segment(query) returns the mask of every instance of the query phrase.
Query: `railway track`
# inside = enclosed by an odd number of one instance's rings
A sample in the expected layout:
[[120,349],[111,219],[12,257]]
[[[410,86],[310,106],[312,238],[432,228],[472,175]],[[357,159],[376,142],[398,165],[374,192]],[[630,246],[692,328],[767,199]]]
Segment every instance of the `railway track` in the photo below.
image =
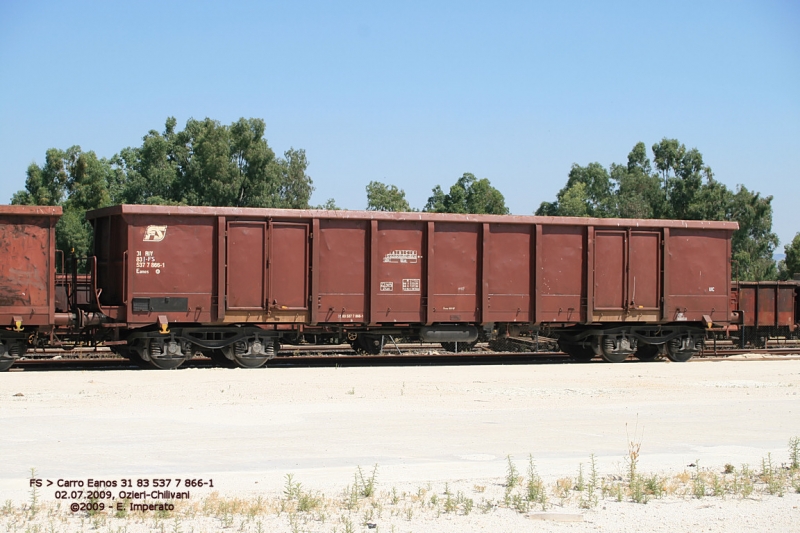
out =
[[[566,353],[555,351],[524,351],[520,352],[492,351],[486,343],[479,343],[470,352],[453,353],[444,351],[438,344],[422,343],[386,344],[383,355],[357,355],[348,344],[327,346],[313,345],[283,346],[277,357],[267,363],[266,368],[287,367],[365,366],[462,365],[511,364],[555,364],[572,362]],[[106,348],[84,349],[68,351],[52,349],[36,351],[17,361],[10,371],[89,370],[138,369],[136,365],[127,359],[115,355]],[[762,357],[747,358],[749,360],[768,360],[792,358],[800,358],[800,347],[777,347],[741,349],[728,345],[719,347],[715,350],[708,347],[692,361],[721,360],[738,355],[751,354]],[[211,359],[201,356],[196,356],[185,363],[182,368],[207,368],[215,366]],[[591,362],[600,363],[601,359],[597,357]],[[636,358],[630,358],[628,362],[637,362]]]

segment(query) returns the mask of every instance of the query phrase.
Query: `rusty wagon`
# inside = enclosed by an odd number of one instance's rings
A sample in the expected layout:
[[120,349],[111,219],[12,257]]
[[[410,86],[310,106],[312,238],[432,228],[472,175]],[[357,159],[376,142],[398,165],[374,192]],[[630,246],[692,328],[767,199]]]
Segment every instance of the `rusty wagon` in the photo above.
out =
[[121,354],[165,368],[175,368],[197,351],[244,367],[260,366],[275,354],[277,342],[291,342],[302,334],[347,339],[361,352],[378,353],[385,335],[397,335],[454,346],[486,339],[526,336],[544,330],[558,336],[561,348],[577,360],[600,356],[609,361],[622,361],[632,354],[645,361],[663,353],[675,361],[685,361],[698,351],[706,328],[730,323],[731,236],[738,224],[730,222],[582,218],[168,206],[119,205],[87,213],[94,230],[94,252],[89,279],[93,300],[82,305],[83,312],[100,313],[104,336]]

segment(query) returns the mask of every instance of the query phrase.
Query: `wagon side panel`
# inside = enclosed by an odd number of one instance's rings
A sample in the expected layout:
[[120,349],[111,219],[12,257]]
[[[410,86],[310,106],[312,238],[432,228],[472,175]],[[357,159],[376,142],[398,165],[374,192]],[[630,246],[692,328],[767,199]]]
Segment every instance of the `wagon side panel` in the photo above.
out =
[[126,281],[125,293],[128,323],[155,323],[160,315],[166,316],[169,322],[212,322],[212,298],[215,293],[216,256],[216,218],[211,216],[127,215],[123,215],[127,224],[128,247],[123,268]]
[[370,263],[371,267],[370,283],[371,301],[371,323],[419,323],[424,321],[424,311],[423,296],[427,290],[424,266],[435,258],[427,257],[426,238],[427,225],[420,222],[385,220],[371,221]]
[[430,321],[442,323],[473,322],[479,321],[480,237],[481,226],[474,224],[447,222],[436,222],[434,232],[434,255],[431,267],[433,280],[430,284],[430,292],[428,305],[430,309]]
[[756,301],[757,287],[756,285],[743,282],[739,282],[737,290],[738,296],[738,310],[743,313],[743,325],[747,327],[752,327],[756,325]]
[[538,229],[536,248],[536,285],[537,299],[535,312],[537,322],[576,323],[585,321],[586,273],[585,226],[557,225],[540,225]]
[[336,323],[362,323],[366,321],[367,313],[368,277],[368,221],[357,220],[319,219],[318,251],[318,290],[317,305],[319,322]]
[[778,292],[777,297],[777,302],[778,326],[784,327],[788,327],[790,331],[794,331],[795,327],[795,320],[794,311],[795,307],[796,287],[794,284],[779,284],[777,288]]
[[690,321],[703,322],[705,315],[715,321],[724,322],[728,320],[728,302],[730,290],[730,240],[731,232],[726,230],[674,228],[669,231],[669,255],[665,257],[669,292],[667,296],[669,306],[663,310],[668,321]]
[[485,268],[483,274],[485,280],[486,310],[483,322],[529,322],[531,318],[531,276],[532,268],[531,261],[532,225],[495,224],[489,224],[483,248]]

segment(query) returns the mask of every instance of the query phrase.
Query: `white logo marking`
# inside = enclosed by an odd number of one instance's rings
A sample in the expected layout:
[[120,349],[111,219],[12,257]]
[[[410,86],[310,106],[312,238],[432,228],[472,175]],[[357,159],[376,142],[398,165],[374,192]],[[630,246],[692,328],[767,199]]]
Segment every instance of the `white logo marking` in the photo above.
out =
[[158,242],[162,241],[165,237],[167,229],[166,225],[162,226],[156,225],[151,225],[146,228],[144,236],[143,241],[154,242]]

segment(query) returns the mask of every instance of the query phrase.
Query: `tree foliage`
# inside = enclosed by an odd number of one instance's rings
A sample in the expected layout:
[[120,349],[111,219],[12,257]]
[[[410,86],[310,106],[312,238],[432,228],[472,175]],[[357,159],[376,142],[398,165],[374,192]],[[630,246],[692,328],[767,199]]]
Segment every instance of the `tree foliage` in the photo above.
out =
[[536,211],[536,215],[555,216],[574,216],[703,220],[735,220],[741,227],[733,235],[733,273],[741,279],[760,280],[776,278],[777,272],[772,255],[778,243],[777,236],[772,231],[772,196],[765,197],[740,185],[735,192],[716,180],[710,167],[705,164],[702,154],[695,148],[688,149],[676,140],[665,138],[651,147],[653,158],[649,158],[644,143],[637,143],[629,153],[627,164],[612,164],[607,171],[600,163],[591,163],[587,166],[573,165],[565,185],[558,193],[554,202],[543,202]]
[[142,147],[123,149],[115,161],[123,170],[127,179],[121,198],[127,203],[207,205],[249,207],[307,208],[313,188],[311,179],[306,173],[308,162],[304,150],[289,149],[282,158],[277,158],[264,137],[265,125],[262,119],[240,119],[228,127],[208,118],[201,121],[190,118],[183,131],[175,132],[176,120],[169,117],[163,133],[152,130],[144,137]]
[[371,181],[366,187],[367,197],[367,210],[375,211],[407,212],[412,210],[408,202],[405,197],[405,191],[396,187],[395,185],[387,185],[383,183],[375,181]]
[[508,214],[509,210],[505,205],[504,197],[497,188],[492,187],[488,179],[477,179],[472,173],[464,173],[449,190],[446,195],[438,184],[432,191],[432,196],[428,200],[423,210],[427,212],[448,213],[502,214]]
[[795,274],[800,274],[800,232],[795,235],[795,236],[791,243],[785,245],[784,248],[785,257],[779,264],[779,279],[784,280],[791,280]]
[[83,152],[79,146],[72,146],[66,150],[50,149],[46,152],[45,163],[41,167],[33,163],[28,167],[25,189],[13,194],[12,204],[25,205],[63,205],[64,214],[57,224],[56,229],[57,247],[67,252],[73,251],[79,255],[87,255],[91,245],[91,228],[84,218],[87,210],[111,205],[115,200],[114,194],[118,191],[123,178],[107,159],[98,159],[94,152]]
[[203,120],[190,119],[182,132],[176,129],[177,121],[171,117],[166,120],[164,132],[152,130],[145,135],[141,146],[124,148],[110,159],[99,158],[91,151],[83,152],[78,145],[65,150],[51,149],[47,150],[44,165],[31,164],[28,169],[25,189],[14,194],[12,204],[43,205],[62,205],[65,212],[57,226],[57,245],[60,250],[87,256],[91,242],[91,228],[85,220],[85,211],[119,203],[144,204],[173,204],[251,207],[308,208],[313,187],[311,178],[306,174],[308,161],[304,150],[291,148],[277,158],[264,137],[265,125],[262,119],[241,119],[228,126],[207,118]]
[[336,203],[334,198],[329,198],[321,205],[315,206],[311,209],[324,210],[342,210]]

